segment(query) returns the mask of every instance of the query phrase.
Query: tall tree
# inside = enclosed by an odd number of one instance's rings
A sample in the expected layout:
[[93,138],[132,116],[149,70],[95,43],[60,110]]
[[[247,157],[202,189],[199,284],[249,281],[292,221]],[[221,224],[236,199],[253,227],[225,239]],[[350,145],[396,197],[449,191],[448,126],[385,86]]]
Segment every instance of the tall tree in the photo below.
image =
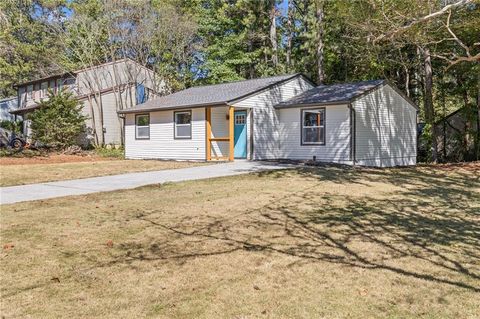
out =
[[58,61],[62,51],[57,42],[56,35],[50,31],[51,25],[60,25],[66,17],[65,9],[66,3],[62,1],[49,2],[28,0],[19,1],[13,0],[2,0],[0,4],[0,98],[16,94],[13,85],[28,79],[46,76],[59,70]]
[[270,29],[269,36],[272,48],[272,60],[273,68],[277,70],[279,62],[278,59],[278,51],[277,30],[277,15],[276,0],[270,0]]
[[325,79],[324,62],[324,0],[316,0],[315,3],[316,32],[316,48],[317,70],[317,76],[319,84],[323,84]]

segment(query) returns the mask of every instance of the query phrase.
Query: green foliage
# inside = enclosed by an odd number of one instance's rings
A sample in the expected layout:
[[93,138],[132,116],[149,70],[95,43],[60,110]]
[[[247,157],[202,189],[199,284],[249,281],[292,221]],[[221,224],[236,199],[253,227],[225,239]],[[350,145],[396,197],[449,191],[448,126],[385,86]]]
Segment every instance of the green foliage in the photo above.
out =
[[39,108],[32,113],[29,117],[31,121],[32,137],[33,139],[56,149],[64,149],[69,146],[77,144],[81,133],[85,132],[85,120],[88,118],[82,114],[82,107],[78,100],[73,95],[71,92],[63,91],[56,94],[49,92],[48,99],[41,101]]
[[100,156],[103,157],[114,158],[123,159],[124,157],[124,149],[122,148],[116,148],[112,146],[112,147],[109,148],[105,147],[99,147],[95,148],[95,153]]
[[65,5],[65,1],[60,0],[56,1],[10,0],[1,0],[0,5],[0,97],[5,97],[17,94],[13,85],[25,80],[48,75],[54,72],[59,72],[58,65],[61,53],[61,47],[57,37],[57,33],[52,30],[65,18],[62,9]]
[[24,149],[26,148],[19,149],[4,148],[0,149],[0,157],[6,157],[25,158],[29,158],[41,156],[48,156],[48,152],[46,150],[42,149],[38,150],[32,149]]
[[14,133],[18,133],[17,134],[21,133],[23,125],[23,121],[18,121],[20,120],[14,121],[7,120],[4,120],[0,121],[0,127],[1,127]]

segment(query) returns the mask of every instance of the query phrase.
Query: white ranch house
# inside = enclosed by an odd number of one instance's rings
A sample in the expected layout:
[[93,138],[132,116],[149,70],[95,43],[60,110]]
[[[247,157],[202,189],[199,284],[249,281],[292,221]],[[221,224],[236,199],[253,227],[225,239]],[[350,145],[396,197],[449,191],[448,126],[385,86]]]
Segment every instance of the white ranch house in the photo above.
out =
[[416,164],[416,140],[417,106],[385,80],[368,81],[345,84],[316,86],[303,74],[293,74],[206,86],[194,87],[147,102],[118,112],[125,117],[125,156],[130,159],[219,160],[249,159],[254,160],[273,160],[277,159],[310,160],[343,164],[385,167]]

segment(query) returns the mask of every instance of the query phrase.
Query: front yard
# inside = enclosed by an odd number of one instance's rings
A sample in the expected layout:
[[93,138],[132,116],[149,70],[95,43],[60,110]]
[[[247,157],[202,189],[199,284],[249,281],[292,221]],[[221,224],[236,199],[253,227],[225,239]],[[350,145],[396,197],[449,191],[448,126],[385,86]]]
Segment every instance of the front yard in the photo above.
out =
[[472,164],[465,167],[424,167],[405,169],[353,169],[333,167],[309,168],[261,173],[232,177],[144,187],[138,189],[1,206],[1,312],[5,317],[66,318],[353,318],[478,318],[480,305],[480,168]]
[[151,160],[126,160],[114,158],[95,156],[61,155],[50,155],[48,156],[38,156],[30,158],[18,158],[0,157],[0,186],[7,186],[74,179],[117,174],[158,170],[182,168],[200,165],[206,165],[206,163],[196,162],[165,161]]

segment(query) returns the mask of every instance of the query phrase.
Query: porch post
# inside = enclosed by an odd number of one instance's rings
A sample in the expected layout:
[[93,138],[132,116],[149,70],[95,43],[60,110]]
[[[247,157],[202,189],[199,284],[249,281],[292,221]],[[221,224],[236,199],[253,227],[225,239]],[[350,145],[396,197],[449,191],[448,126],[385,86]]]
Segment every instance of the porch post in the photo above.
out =
[[206,159],[207,161],[211,161],[211,107],[206,107]]
[[234,108],[233,106],[229,106],[229,161],[233,161],[234,159]]

